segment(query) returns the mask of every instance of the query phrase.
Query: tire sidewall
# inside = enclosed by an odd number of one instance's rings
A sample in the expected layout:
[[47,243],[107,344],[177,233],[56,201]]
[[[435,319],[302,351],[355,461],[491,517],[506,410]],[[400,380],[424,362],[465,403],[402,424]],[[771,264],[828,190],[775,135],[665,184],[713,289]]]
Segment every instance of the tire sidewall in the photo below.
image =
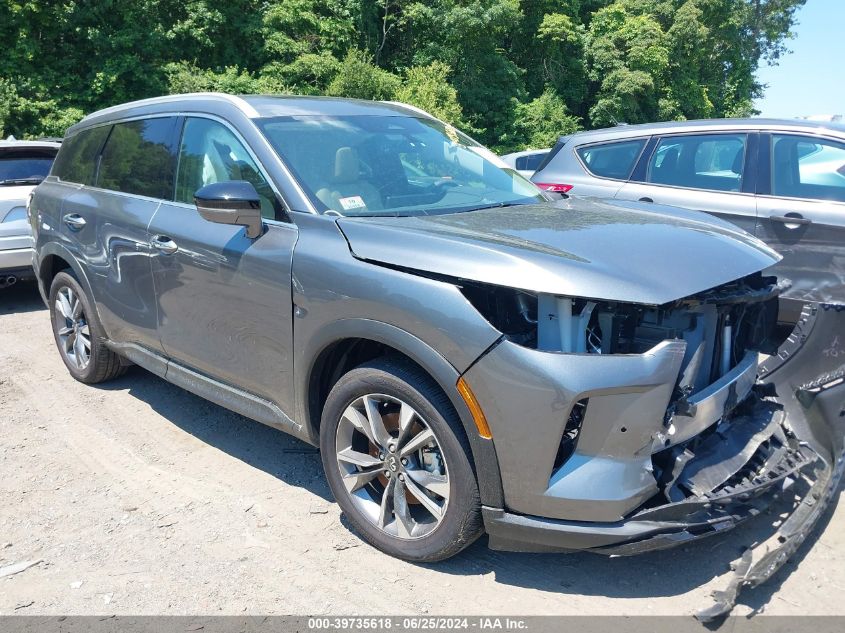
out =
[[[96,374],[97,369],[96,365],[100,345],[102,345],[99,326],[87,295],[81,285],[72,273],[68,271],[62,271],[57,274],[51,284],[49,296],[49,308],[54,340],[60,356],[67,369],[75,379],[85,383],[91,382]],[[82,370],[71,364],[62,350],[58,332],[59,328],[59,318],[56,307],[56,299],[59,292],[64,287],[68,287],[80,298],[89,328],[91,345],[89,364]]]
[[[422,384],[419,389],[411,383],[415,382],[413,376],[373,366],[363,366],[349,372],[339,380],[329,395],[323,412],[320,437],[321,456],[328,481],[338,503],[350,522],[367,541],[382,551],[402,559],[421,562],[441,560],[455,554],[476,539],[478,530],[466,528],[481,510],[475,477],[466,449],[458,439],[464,431],[456,424],[454,411],[443,411],[432,401],[431,386]],[[379,394],[394,397],[412,406],[425,421],[434,434],[444,456],[449,476],[450,496],[445,516],[433,532],[418,539],[400,539],[383,532],[373,525],[353,503],[343,484],[336,459],[336,433],[342,414],[353,401],[366,394]]]

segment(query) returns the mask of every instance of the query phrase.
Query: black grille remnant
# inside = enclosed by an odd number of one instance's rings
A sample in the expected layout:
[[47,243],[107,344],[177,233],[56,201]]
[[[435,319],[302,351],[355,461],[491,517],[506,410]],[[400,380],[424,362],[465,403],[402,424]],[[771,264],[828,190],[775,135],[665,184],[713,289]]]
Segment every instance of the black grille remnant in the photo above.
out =
[[573,406],[570,412],[555,459],[554,466],[555,471],[561,467],[574,453],[587,408],[589,399],[578,400]]

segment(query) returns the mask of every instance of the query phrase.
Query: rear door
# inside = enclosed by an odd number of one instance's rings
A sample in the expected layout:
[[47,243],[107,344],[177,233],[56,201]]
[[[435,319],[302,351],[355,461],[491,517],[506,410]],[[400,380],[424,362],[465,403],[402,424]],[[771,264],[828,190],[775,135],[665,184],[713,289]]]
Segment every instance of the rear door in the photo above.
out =
[[82,187],[65,198],[62,210],[63,232],[76,244],[78,257],[87,272],[100,318],[109,338],[117,342],[138,344],[154,350],[161,350],[157,330],[156,306],[150,259],[151,251],[146,229],[163,197],[169,196],[173,188],[175,117],[162,116],[116,123],[111,127],[99,158],[95,187]]
[[[160,340],[167,355],[183,365],[276,403],[285,411],[292,414],[292,322],[291,267],[293,249],[298,235],[296,225],[282,220],[280,201],[259,163],[235,129],[221,120],[190,116],[185,119],[180,142],[174,201],[162,204],[149,227],[149,239],[155,250],[152,262],[157,296]],[[256,239],[247,238],[243,227],[212,223],[201,218],[193,202],[194,192],[206,184],[242,179],[252,183],[262,197],[262,214],[265,219],[265,233]]]
[[620,199],[675,206],[708,212],[731,222],[753,234],[756,228],[756,205],[754,195],[756,174],[755,161],[757,138],[756,133],[736,132],[694,133],[666,135],[657,138],[650,146],[650,151],[637,168],[630,182],[621,187],[615,196]]
[[97,242],[96,217],[99,212],[93,188],[96,184],[97,170],[101,150],[111,130],[110,124],[83,130],[65,140],[50,173],[56,177],[55,184],[48,179],[38,191],[45,191],[49,186],[52,198],[61,200],[58,211],[53,214],[44,214],[40,219],[48,225],[39,232],[45,234],[56,231],[63,245],[70,251],[83,268],[87,277],[96,272],[90,268],[102,259],[94,254]]
[[783,295],[791,299],[845,302],[845,142],[801,133],[774,133],[763,135],[761,149],[765,170],[760,183],[760,193],[757,198],[758,212],[757,236],[782,254],[784,259],[773,269],[778,276],[792,280],[793,286]]

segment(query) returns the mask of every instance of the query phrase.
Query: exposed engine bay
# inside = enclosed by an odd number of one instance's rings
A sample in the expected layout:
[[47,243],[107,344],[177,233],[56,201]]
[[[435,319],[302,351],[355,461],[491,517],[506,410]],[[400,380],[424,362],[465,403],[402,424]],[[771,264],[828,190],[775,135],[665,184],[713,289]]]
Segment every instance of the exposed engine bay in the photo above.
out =
[[691,374],[695,373],[698,385],[710,383],[735,365],[747,349],[766,346],[776,324],[778,288],[773,278],[756,273],[735,282],[663,306],[650,306],[538,294],[470,282],[462,286],[463,293],[482,314],[511,341],[537,350],[569,353],[634,354],[644,353],[663,340],[682,339],[689,344],[684,366],[694,362],[685,385],[695,387]]

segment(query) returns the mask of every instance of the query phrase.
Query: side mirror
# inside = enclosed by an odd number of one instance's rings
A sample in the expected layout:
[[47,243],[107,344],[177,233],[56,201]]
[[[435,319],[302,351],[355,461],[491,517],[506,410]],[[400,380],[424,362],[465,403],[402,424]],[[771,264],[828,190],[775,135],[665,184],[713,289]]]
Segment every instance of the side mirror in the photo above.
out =
[[246,236],[253,239],[259,237],[263,231],[260,197],[253,185],[246,181],[229,181],[209,184],[197,190],[193,198],[199,214],[207,221],[223,224],[245,226],[246,230]]

